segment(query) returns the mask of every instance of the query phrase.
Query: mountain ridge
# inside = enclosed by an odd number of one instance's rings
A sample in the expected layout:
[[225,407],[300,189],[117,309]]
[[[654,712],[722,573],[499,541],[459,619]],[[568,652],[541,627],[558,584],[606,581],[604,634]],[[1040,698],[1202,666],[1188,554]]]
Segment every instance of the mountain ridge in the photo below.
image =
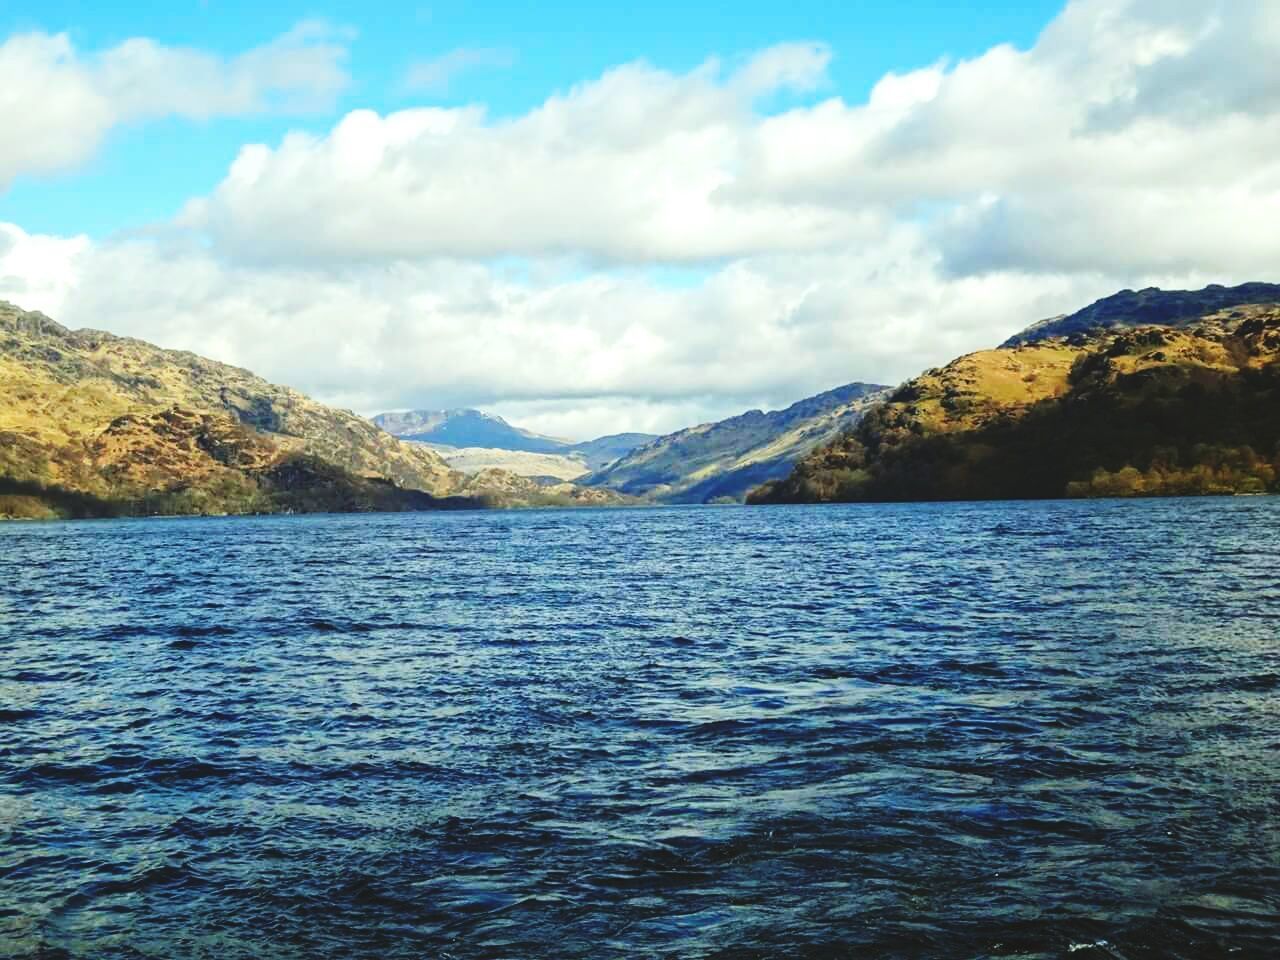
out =
[[876,384],[850,383],[801,400],[775,411],[752,410],[724,420],[696,425],[650,441],[580,481],[584,485],[607,488],[632,496],[641,496],[673,503],[697,503],[740,499],[755,485],[786,474],[798,457],[851,424],[888,388]]
[[1195,323],[1201,317],[1237,306],[1280,301],[1280,284],[1249,282],[1232,287],[1211,284],[1199,290],[1166,290],[1150,287],[1135,291],[1126,289],[1098,300],[1077,312],[1039,321],[1001,343],[1002,348],[1028,344],[1041,340],[1087,333],[1091,331],[1125,329],[1146,325],[1178,327]]

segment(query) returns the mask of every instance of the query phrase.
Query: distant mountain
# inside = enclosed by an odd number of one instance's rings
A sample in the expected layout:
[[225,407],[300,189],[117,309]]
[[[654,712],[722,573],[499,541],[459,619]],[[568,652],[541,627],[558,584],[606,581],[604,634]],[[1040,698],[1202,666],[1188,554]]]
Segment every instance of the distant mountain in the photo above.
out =
[[967,355],[907,382],[848,432],[802,459],[790,476],[752,491],[749,503],[789,502],[996,499],[1280,492],[1280,303],[1238,303],[1239,296],[1280,298],[1280,286],[1253,284],[1232,290],[1214,286],[1197,294],[1156,291],[1117,294],[1070,318],[1039,325],[1000,348]]
[[490,448],[535,453],[559,453],[572,444],[566,441],[544,436],[513,426],[502,418],[473,409],[452,409],[432,411],[421,410],[402,413],[380,414],[372,418],[374,423],[389,433],[406,440],[460,448]]
[[[505,462],[494,455],[495,451],[554,455],[578,460],[584,465],[581,474],[602,467],[643,443],[655,439],[655,435],[636,433],[621,433],[579,443],[541,435],[515,426],[500,417],[469,408],[442,410],[425,410],[378,414],[371,421],[386,431],[405,440],[466,451],[476,448],[486,451],[484,457],[516,472],[539,469],[539,464],[526,458],[512,458]],[[544,466],[553,468],[542,472],[561,474],[567,469],[557,461],[548,461]],[[458,459],[467,462],[477,461],[481,454],[466,454]]]
[[454,448],[441,446],[433,448],[442,456],[451,468],[467,474],[476,474],[486,470],[503,470],[520,476],[541,480],[553,478],[563,481],[572,481],[590,472],[586,463],[582,458],[546,453],[536,453],[477,447]]
[[642,433],[620,433],[570,445],[565,452],[569,455],[582,459],[590,470],[598,470],[619,459],[638,447],[658,439],[658,435]]
[[1234,287],[1211,285],[1199,291],[1167,291],[1156,288],[1147,288],[1139,291],[1125,290],[1096,302],[1073,314],[1044,320],[1009,338],[1000,346],[1006,348],[1056,338],[1062,338],[1105,330],[1123,330],[1145,325],[1158,325],[1178,328],[1193,325],[1206,315],[1241,305],[1280,302],[1280,284],[1253,282]]
[[453,470],[429,447],[402,442],[352,413],[329,408],[289,388],[275,385],[239,368],[95,330],[71,331],[44,316],[0,302],[0,516],[60,516],[410,509],[554,502],[611,502],[598,492],[568,486],[553,490],[523,478],[492,472],[468,476]]
[[808,398],[779,411],[764,412],[755,410],[726,420],[692,427],[648,442],[578,482],[671,503],[700,503],[720,499],[741,499],[749,489],[768,480],[787,475],[798,458],[853,425],[889,389],[878,385],[854,383]]

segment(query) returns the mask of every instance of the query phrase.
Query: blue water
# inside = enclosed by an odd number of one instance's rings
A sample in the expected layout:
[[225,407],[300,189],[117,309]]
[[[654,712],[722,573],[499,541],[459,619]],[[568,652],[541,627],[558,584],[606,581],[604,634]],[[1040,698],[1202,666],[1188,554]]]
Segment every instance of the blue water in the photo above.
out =
[[0,528],[0,957],[205,958],[1065,957],[1094,958],[1277,957],[1280,943],[1280,499],[531,512],[10,524]]

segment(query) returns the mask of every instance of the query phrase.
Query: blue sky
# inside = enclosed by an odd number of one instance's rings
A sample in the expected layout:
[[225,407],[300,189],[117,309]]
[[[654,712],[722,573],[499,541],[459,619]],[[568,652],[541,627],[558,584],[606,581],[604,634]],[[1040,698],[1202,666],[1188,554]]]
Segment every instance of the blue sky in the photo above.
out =
[[[883,74],[927,65],[942,59],[972,57],[1001,42],[1028,47],[1060,5],[1042,0],[975,3],[958,0],[917,0],[913,2],[810,0],[783,2],[694,3],[654,0],[637,8],[578,0],[538,3],[513,2],[253,3],[242,0],[176,0],[170,4],[52,1],[0,9],[0,36],[35,30],[68,34],[80,54],[107,49],[136,36],[231,56],[272,40],[302,21],[319,20],[348,31],[350,85],[330,110],[305,114],[160,121],[117,128],[89,164],[64,175],[20,177],[0,201],[0,217],[33,231],[102,237],[173,217],[185,199],[205,192],[222,177],[243,143],[276,143],[290,129],[324,133],[347,111],[359,107],[385,112],[416,105],[481,103],[495,116],[521,114],[553,93],[592,79],[619,64],[641,59],[676,73],[691,69],[713,55],[731,63],[780,41],[815,40],[829,44],[834,54],[827,84],[806,99],[838,94],[851,101],[861,100]],[[489,62],[458,73],[444,90],[410,91],[402,82],[411,65],[459,49],[486,52]],[[765,109],[792,106],[794,97],[781,97]]]

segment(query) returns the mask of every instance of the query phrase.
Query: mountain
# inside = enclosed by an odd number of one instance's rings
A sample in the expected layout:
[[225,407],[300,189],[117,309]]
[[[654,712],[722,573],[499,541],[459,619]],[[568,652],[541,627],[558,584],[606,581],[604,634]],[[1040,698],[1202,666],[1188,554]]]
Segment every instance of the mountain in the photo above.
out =
[[765,412],[756,410],[725,420],[692,427],[654,440],[635,449],[612,464],[578,481],[584,484],[674,503],[700,503],[720,499],[740,499],[757,484],[788,474],[798,457],[850,427],[888,389],[877,385],[854,383],[808,398],[779,411]]
[[570,446],[569,442],[539,435],[513,426],[502,418],[473,409],[453,409],[432,411],[411,411],[403,413],[380,414],[372,418],[374,423],[391,434],[406,440],[459,448],[491,448],[533,453],[557,453]]
[[[1249,285],[1245,294],[1210,287],[1204,301],[1183,293],[1124,293],[1095,305],[1084,327],[1065,318],[1056,328],[1037,325],[1000,348],[967,355],[905,383],[853,429],[800,461],[790,476],[752,492],[749,503],[787,502],[1050,498],[1073,496],[1212,494],[1276,492],[1280,466],[1280,303],[1215,305],[1242,295],[1280,298],[1280,287]],[[1185,313],[1207,303],[1210,311],[1193,318]],[[1143,322],[1153,312],[1167,321],[1159,324]]]
[[351,412],[329,408],[290,388],[273,385],[243,369],[96,330],[71,331],[44,316],[0,302],[0,516],[108,515],[396,509],[558,502],[602,502],[601,491],[547,488],[522,478],[490,475],[469,477],[452,470],[431,448],[398,440]]
[[[541,435],[512,425],[500,417],[469,408],[443,410],[424,410],[378,414],[371,419],[377,426],[402,439],[448,449],[443,453],[458,469],[467,470],[473,463],[482,462],[528,476],[549,475],[571,478],[605,466],[643,443],[657,438],[654,434],[622,433],[577,443]],[[515,453],[548,455],[551,459],[543,461],[528,456],[503,458],[498,451],[510,451]],[[579,462],[582,468],[573,474],[564,457]]]
[[1155,325],[1178,328],[1193,325],[1206,315],[1241,305],[1280,302],[1280,285],[1254,282],[1234,287],[1211,285],[1199,291],[1167,291],[1156,288],[1147,288],[1140,291],[1125,290],[1096,302],[1076,313],[1039,322],[1005,341],[1001,346],[1010,347],[1104,330],[1121,330],[1146,325]]
[[571,444],[565,451],[568,455],[582,460],[591,471],[598,470],[619,459],[638,447],[658,439],[658,435],[632,432],[609,435],[588,441]]

